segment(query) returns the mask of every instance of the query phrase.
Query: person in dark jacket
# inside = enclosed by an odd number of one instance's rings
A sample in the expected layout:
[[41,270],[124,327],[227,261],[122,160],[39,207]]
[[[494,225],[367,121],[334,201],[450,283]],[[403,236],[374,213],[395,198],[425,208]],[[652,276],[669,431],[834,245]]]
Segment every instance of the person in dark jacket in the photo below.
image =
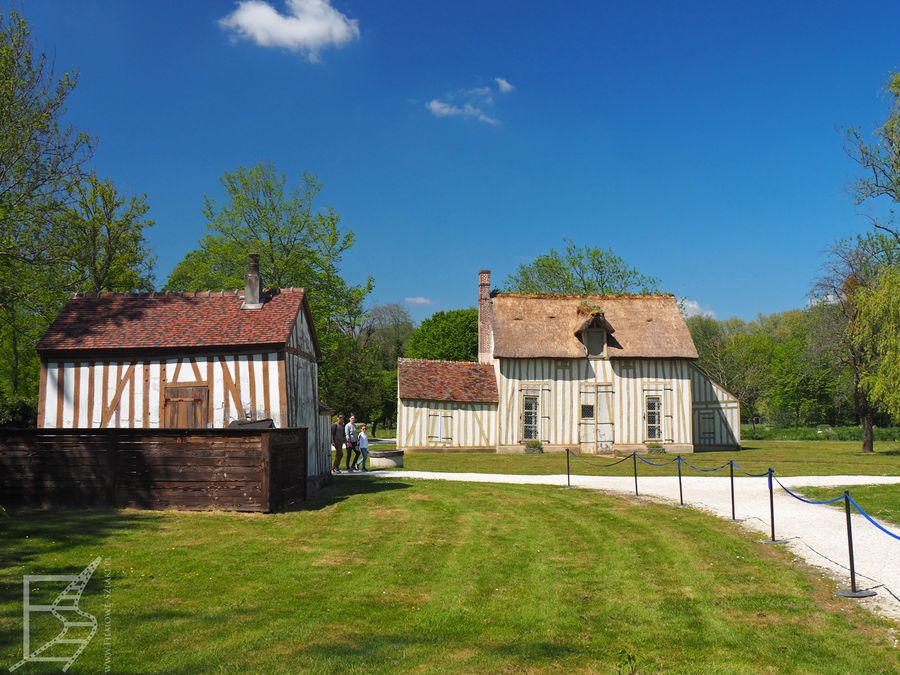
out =
[[[345,426],[345,439],[347,452],[346,456],[347,466],[347,472],[350,472],[356,461],[359,457],[359,452],[356,447],[357,443],[357,430],[355,422],[355,415],[351,413],[349,421]],[[351,454],[355,455],[351,462]]]
[[[341,473],[340,466],[343,455],[344,446],[346,442],[345,433],[344,417],[341,413],[337,418],[337,422],[332,425],[331,433],[332,435],[332,445],[335,452],[335,456],[332,467],[332,473]],[[348,457],[349,459],[349,450]]]

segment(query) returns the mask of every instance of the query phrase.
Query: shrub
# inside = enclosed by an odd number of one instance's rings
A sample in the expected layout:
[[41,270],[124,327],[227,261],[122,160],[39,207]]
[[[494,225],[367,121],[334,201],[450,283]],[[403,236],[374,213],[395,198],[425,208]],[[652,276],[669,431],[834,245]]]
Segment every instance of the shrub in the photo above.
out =
[[649,454],[662,454],[665,452],[664,447],[661,443],[657,442],[649,442],[645,444],[645,445]]
[[541,441],[537,440],[528,440],[525,444],[525,452],[529,454],[539,454],[543,453],[543,447]]

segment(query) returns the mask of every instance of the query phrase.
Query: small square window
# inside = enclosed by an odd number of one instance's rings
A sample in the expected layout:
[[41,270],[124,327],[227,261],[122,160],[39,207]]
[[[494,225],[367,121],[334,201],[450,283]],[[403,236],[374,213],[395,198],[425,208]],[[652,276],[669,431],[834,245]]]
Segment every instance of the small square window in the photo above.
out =
[[581,419],[594,419],[594,405],[587,405],[583,404],[581,407]]

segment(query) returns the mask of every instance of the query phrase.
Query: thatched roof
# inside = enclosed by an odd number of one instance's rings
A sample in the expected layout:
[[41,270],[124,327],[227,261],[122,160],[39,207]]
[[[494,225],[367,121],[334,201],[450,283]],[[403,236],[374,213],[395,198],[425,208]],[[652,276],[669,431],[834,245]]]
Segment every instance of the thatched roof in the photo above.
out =
[[398,394],[400,399],[494,403],[498,402],[498,390],[493,366],[471,362],[457,362],[400,358],[398,362]]
[[509,294],[499,293],[493,299],[494,356],[509,358],[581,358],[586,356],[586,348],[579,338],[581,332],[589,326],[606,324],[614,330],[608,336],[608,357],[679,358],[697,359],[698,355],[686,324],[673,295],[573,296]]

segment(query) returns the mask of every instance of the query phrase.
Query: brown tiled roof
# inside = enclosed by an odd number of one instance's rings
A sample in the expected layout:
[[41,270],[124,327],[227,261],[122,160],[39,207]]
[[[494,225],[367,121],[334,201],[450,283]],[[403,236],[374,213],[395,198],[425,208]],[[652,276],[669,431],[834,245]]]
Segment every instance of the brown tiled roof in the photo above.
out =
[[615,331],[607,336],[609,358],[643,357],[648,358],[680,358],[697,359],[698,353],[673,295],[562,296],[506,294],[500,293],[493,298],[494,356],[510,358],[581,358],[586,356],[586,349],[576,334],[585,324],[584,304],[595,308]]
[[132,351],[253,346],[282,346],[286,344],[300,310],[306,312],[317,354],[318,346],[304,289],[282,289],[268,292],[269,298],[260,310],[241,310],[243,292],[221,292],[77,295],[68,302],[39,342],[37,348],[39,352],[126,350]]
[[493,366],[471,362],[459,362],[412,359],[398,359],[398,394],[401,399],[494,403],[498,403],[498,390]]

